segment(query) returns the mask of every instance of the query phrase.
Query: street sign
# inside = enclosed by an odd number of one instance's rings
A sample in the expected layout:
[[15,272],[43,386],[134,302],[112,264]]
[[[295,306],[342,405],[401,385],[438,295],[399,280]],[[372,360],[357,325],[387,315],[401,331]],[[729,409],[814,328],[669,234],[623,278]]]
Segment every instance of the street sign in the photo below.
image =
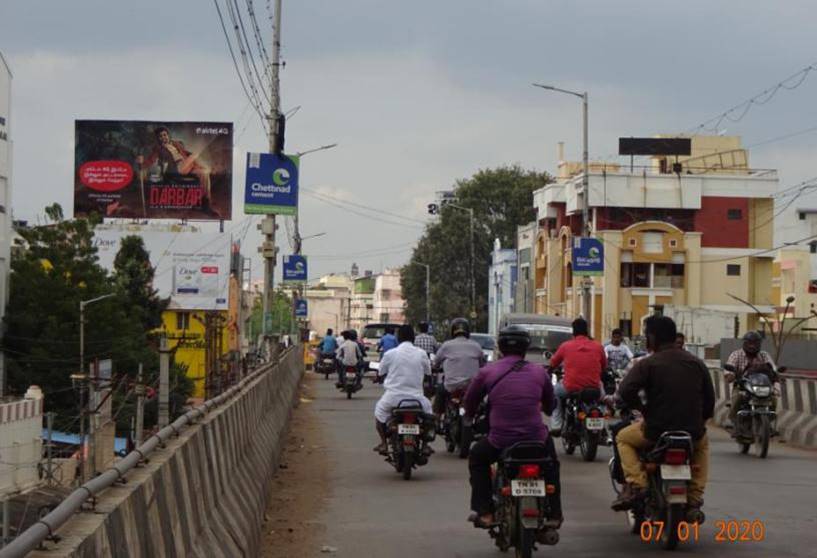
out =
[[103,380],[110,380],[112,376],[112,359],[104,359],[98,361],[98,365],[97,369],[98,375],[98,379]]
[[297,214],[298,198],[299,170],[299,157],[281,154],[265,153],[247,153],[247,160],[245,190],[245,214],[265,214],[293,215]]
[[577,237],[573,239],[572,258],[572,275],[583,276],[603,275],[604,270],[604,247],[602,242],[595,238]]
[[291,255],[283,257],[283,283],[299,283],[307,281],[307,261],[305,257],[300,255]]
[[295,316],[298,318],[307,318],[308,314],[308,307],[306,299],[296,299],[295,302]]

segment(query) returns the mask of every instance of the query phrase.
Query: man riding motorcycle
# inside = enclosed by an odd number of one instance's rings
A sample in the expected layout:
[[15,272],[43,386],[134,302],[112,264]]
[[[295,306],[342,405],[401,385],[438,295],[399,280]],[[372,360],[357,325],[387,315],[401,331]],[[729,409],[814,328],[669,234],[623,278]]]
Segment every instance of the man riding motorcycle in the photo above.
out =
[[329,328],[321,342],[320,346],[321,358],[331,358],[334,360],[336,351],[338,347],[337,339],[333,335],[333,330]]
[[[476,526],[487,528],[494,523],[492,494],[491,465],[499,459],[503,449],[524,441],[546,441],[548,454],[558,463],[554,444],[542,419],[541,413],[551,414],[554,407],[553,387],[550,376],[542,366],[524,361],[524,357],[531,341],[529,333],[520,326],[512,325],[504,328],[498,334],[498,346],[503,358],[485,366],[471,382],[464,400],[466,417],[474,417],[483,398],[487,395],[489,399],[489,432],[487,437],[480,440],[472,446],[469,458],[471,493],[471,507],[474,513],[470,519]],[[551,512],[556,519],[555,528],[561,524],[562,512],[558,484]]]
[[378,342],[377,347],[377,351],[381,356],[398,346],[399,342],[397,338],[394,334],[394,328],[391,326],[386,326],[384,334]]
[[623,337],[621,329],[616,328],[611,333],[611,340],[609,344],[605,345],[604,349],[608,364],[608,366],[614,370],[625,370],[630,361],[635,357],[629,347],[623,343]]
[[[773,358],[765,351],[761,350],[762,337],[757,331],[748,331],[743,337],[743,343],[742,348],[732,352],[728,358],[726,364],[733,366],[737,373],[726,371],[723,376],[727,382],[732,382],[743,377],[749,370],[756,369],[766,374],[773,364]],[[731,396],[731,405],[729,415],[732,426],[732,437],[736,435],[737,414],[740,409],[742,395],[740,389],[732,389]],[[776,411],[776,403],[777,397],[772,397],[772,409]],[[772,376],[772,382],[778,379]]]
[[600,388],[603,393],[602,375],[607,365],[607,358],[602,345],[588,337],[588,324],[583,318],[578,318],[572,322],[573,339],[562,344],[550,360],[551,371],[564,363],[564,370],[563,379],[559,381],[555,389],[555,394],[557,398],[557,405],[552,417],[552,428],[551,435],[556,437],[560,436],[563,422],[563,401],[569,393],[578,392],[587,388]]
[[423,412],[430,415],[431,411],[431,403],[425,396],[423,392],[423,380],[426,374],[430,374],[430,362],[427,354],[422,350],[414,346],[415,334],[411,325],[403,325],[399,328],[397,338],[400,344],[395,348],[386,352],[381,360],[377,373],[378,378],[386,377],[383,381],[385,392],[378,401],[375,408],[376,428],[381,443],[373,449],[383,455],[387,455],[386,430],[386,424],[390,417],[392,410],[403,400],[409,399],[416,400],[422,404]]
[[415,337],[414,345],[423,350],[430,355],[436,353],[439,345],[435,337],[429,334],[430,325],[426,322],[419,322],[418,327],[420,333]]
[[[627,484],[611,507],[617,511],[630,509],[635,501],[642,497],[647,487],[647,476],[638,452],[649,447],[666,431],[687,431],[694,439],[690,486],[687,498],[690,521],[699,521],[708,470],[708,440],[704,423],[713,416],[715,399],[713,384],[706,364],[690,353],[675,346],[676,328],[674,321],[668,317],[652,316],[645,321],[645,331],[648,347],[654,351],[652,355],[636,363],[619,386],[617,396],[628,408],[642,411],[645,420],[635,422],[620,430],[616,436],[616,443]],[[642,404],[639,390],[645,391],[646,405]]]
[[444,414],[449,395],[454,392],[464,390],[479,371],[486,361],[482,348],[477,342],[470,339],[470,323],[464,318],[456,318],[451,323],[451,338],[440,346],[435,354],[435,366],[442,368],[444,375],[443,385],[439,387],[434,399],[434,412],[439,416]]
[[362,363],[364,358],[364,354],[361,350],[357,342],[357,333],[353,330],[343,332],[344,341],[337,350],[336,355],[338,363],[338,368],[339,380],[335,385],[340,388],[346,385],[346,367],[355,367],[359,384],[362,373]]

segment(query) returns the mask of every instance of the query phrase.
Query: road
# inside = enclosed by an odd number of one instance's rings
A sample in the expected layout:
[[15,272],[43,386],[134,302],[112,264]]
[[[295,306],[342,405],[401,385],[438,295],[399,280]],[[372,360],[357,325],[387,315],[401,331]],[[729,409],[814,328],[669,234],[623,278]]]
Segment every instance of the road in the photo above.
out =
[[[317,419],[328,457],[328,493],[322,494],[322,508],[316,519],[323,526],[316,549],[328,544],[333,556],[345,558],[361,557],[408,558],[462,557],[477,558],[502,556],[485,531],[476,530],[466,522],[469,492],[466,462],[446,453],[439,439],[435,444],[436,454],[407,483],[371,449],[376,443],[372,411],[382,389],[366,381],[365,388],[350,401],[335,389],[332,382],[307,372],[312,397],[311,412]],[[711,434],[711,473],[706,499],[707,522],[701,529],[699,542],[683,544],[678,553],[699,556],[767,556],[782,557],[817,556],[817,453],[774,444],[767,460],[740,455],[723,430],[713,430]],[[610,448],[601,448],[596,463],[584,463],[576,456],[561,456],[565,522],[558,547],[540,547],[537,556],[560,554],[588,557],[660,556],[666,552],[627,533],[624,516],[608,509],[613,495],[606,472]],[[763,542],[714,542],[716,520],[762,520],[767,531]]]

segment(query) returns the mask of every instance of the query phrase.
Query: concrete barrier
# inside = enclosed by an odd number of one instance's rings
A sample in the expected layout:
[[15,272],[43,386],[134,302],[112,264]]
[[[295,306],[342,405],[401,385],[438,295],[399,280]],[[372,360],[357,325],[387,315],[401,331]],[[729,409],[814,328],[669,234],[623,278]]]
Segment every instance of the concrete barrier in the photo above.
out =
[[95,513],[79,513],[56,533],[63,539],[57,543],[48,543],[48,552],[33,552],[31,556],[98,557],[102,556],[159,558],[188,556],[213,558],[246,556],[254,557],[260,554],[261,525],[292,409],[298,395],[298,385],[303,373],[303,360],[300,350],[294,349],[287,352],[278,366],[272,367],[245,388],[242,394],[211,413],[168,443],[165,449],[151,455],[150,463],[127,475],[127,483],[106,489],[97,501]]
[[[778,416],[777,425],[781,439],[793,444],[812,447],[817,447],[817,381],[813,379],[793,377],[787,377],[781,388],[781,395],[778,401]],[[723,427],[728,421],[729,409],[726,405],[730,401],[732,385],[724,379],[722,368],[711,364],[709,366],[715,388],[716,398],[714,422]]]

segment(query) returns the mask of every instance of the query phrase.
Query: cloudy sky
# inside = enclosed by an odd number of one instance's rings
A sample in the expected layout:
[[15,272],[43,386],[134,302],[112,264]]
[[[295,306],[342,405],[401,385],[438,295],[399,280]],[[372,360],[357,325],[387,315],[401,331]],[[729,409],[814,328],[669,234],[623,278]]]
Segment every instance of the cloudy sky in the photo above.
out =
[[[362,205],[356,213],[306,194],[302,198],[302,234],[328,233],[305,243],[312,275],[347,270],[352,261],[370,270],[403,263],[426,218],[425,207],[437,191],[482,168],[511,163],[551,171],[555,169],[557,141],[565,141],[568,159],[579,159],[580,105],[577,100],[530,87],[532,80],[590,92],[591,158],[607,158],[616,152],[617,137],[686,131],[817,61],[813,27],[813,1],[793,0],[778,4],[759,0],[693,0],[672,4],[652,1],[498,0],[395,1],[373,0],[284,0],[283,109],[301,108],[288,124],[287,149],[290,153],[337,142],[337,148],[307,156],[302,162],[302,184],[313,192]],[[226,226],[245,238],[246,252],[254,254],[259,234],[247,224],[241,208],[244,152],[266,150],[267,142],[258,117],[250,109],[232,65],[212,0],[113,2],[109,0],[1,0],[0,5],[0,47],[13,69],[14,218],[34,220],[53,200],[71,208],[74,118],[233,121],[236,127],[233,221]],[[754,167],[780,169],[782,188],[817,175],[813,162],[817,139],[817,72],[812,72],[798,89],[780,91],[768,104],[754,107],[739,123],[724,123],[725,134],[742,134]],[[271,35],[267,0],[253,1],[265,42]],[[367,207],[383,209],[377,220],[366,218]],[[817,207],[817,201],[803,198],[796,205]],[[282,226],[279,244],[287,251],[287,237]]]

